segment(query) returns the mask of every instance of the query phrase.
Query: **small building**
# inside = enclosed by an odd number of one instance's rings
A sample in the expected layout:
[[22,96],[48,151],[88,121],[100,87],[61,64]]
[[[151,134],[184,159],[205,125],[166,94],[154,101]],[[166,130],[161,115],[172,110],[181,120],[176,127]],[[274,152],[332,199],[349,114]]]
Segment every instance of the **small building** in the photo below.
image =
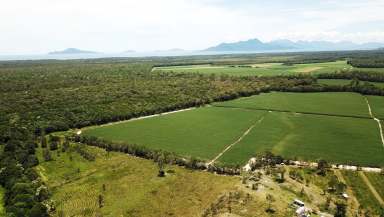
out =
[[293,203],[292,204],[297,207],[304,207],[305,206],[304,202],[301,201],[297,199],[294,199]]

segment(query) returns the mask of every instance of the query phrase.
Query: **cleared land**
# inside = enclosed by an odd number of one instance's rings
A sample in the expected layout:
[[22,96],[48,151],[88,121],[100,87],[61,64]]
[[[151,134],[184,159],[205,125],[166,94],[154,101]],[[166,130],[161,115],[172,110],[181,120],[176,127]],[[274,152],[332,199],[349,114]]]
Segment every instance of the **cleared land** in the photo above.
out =
[[364,97],[359,94],[353,93],[334,93],[330,92],[324,93],[291,93],[274,92],[270,93],[262,93],[262,94],[250,97],[246,97],[235,100],[218,103],[214,103],[215,106],[231,107],[252,109],[269,110],[310,113],[332,115],[366,117],[370,117]]
[[169,71],[183,73],[192,73],[215,74],[223,74],[237,76],[271,76],[282,75],[305,74],[315,74],[327,72],[328,73],[343,69],[351,68],[352,67],[345,62],[347,61],[338,61],[334,62],[318,63],[304,64],[284,65],[281,63],[250,64],[248,65],[228,65],[224,66],[206,65],[179,66],[165,67],[158,67],[153,70]]
[[376,122],[371,119],[366,119],[339,117],[335,117],[319,115],[308,115],[289,113],[272,112],[267,114],[262,123],[258,125],[238,144],[229,151],[224,154],[219,160],[225,162],[244,163],[251,157],[258,153],[269,151],[292,159],[296,158],[304,160],[309,160],[324,159],[330,162],[365,165],[384,165],[384,152],[378,132]]
[[[127,155],[113,152],[109,154],[98,148],[88,147],[88,149],[97,156],[95,161],[91,162],[85,160],[75,152],[65,152],[57,156],[56,151],[52,153],[55,161],[43,162],[36,169],[49,185],[53,194],[52,198],[56,205],[56,216],[154,216],[200,216],[204,210],[224,192],[232,190],[239,179],[235,177],[217,176],[211,173],[189,170],[175,166],[167,166],[166,170],[170,172],[163,178],[157,177],[158,171],[157,165],[151,161],[132,157]],[[98,207],[99,194],[103,199],[103,208]],[[40,149],[37,156],[41,156]]]
[[257,120],[266,112],[262,111],[250,111],[239,109],[234,109],[211,107],[207,107],[178,113],[159,116],[151,118],[128,122],[107,126],[88,129],[84,130],[84,134],[91,135],[114,141],[143,145],[149,148],[166,150],[172,152],[184,155],[199,157],[205,159],[211,159],[223,150],[228,145],[232,143],[238,138]]
[[376,214],[379,214],[380,209],[380,205],[379,203],[371,192],[367,185],[365,184],[363,179],[362,178],[357,172],[347,171],[342,171],[343,176],[347,183],[346,184],[351,187],[359,203],[363,209],[367,209],[368,206],[370,210],[370,211]]

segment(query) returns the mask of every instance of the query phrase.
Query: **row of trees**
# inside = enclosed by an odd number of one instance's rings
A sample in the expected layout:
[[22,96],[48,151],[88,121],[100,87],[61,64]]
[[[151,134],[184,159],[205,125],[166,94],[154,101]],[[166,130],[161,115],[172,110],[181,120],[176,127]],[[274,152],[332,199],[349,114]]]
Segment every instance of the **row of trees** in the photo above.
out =
[[4,197],[6,211],[8,216],[17,217],[41,217],[48,216],[46,206],[42,203],[50,196],[47,187],[42,183],[33,167],[39,164],[39,162],[35,154],[35,149],[37,145],[27,128],[22,126],[15,120],[10,124],[7,139],[0,155],[0,183],[5,189],[5,199]]
[[144,146],[134,144],[122,143],[116,143],[95,137],[91,136],[84,136],[74,135],[67,138],[74,142],[80,143],[105,149],[107,152],[114,151],[125,153],[135,156],[147,159],[151,159],[158,163],[159,167],[159,175],[163,173],[160,171],[164,169],[164,165],[168,164],[172,164],[186,167],[187,168],[199,170],[207,170],[218,174],[235,175],[240,175],[240,166],[226,165],[208,165],[206,161],[199,159],[195,157],[185,156],[181,156],[175,153],[165,151],[161,150],[153,150],[148,148]]

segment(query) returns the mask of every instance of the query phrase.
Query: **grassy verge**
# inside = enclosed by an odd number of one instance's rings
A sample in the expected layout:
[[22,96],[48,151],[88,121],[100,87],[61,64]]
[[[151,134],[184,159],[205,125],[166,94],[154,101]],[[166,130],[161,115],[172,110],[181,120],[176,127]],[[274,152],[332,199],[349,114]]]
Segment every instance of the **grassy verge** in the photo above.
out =
[[0,216],[5,216],[5,211],[4,202],[3,197],[4,199],[4,194],[5,194],[4,190],[0,185]]

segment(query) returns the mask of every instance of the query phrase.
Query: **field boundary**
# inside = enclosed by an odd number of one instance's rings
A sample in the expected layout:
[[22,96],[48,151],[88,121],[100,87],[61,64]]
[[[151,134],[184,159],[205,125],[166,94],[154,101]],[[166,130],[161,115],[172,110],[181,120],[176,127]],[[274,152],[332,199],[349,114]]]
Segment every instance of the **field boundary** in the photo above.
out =
[[211,165],[218,159],[226,152],[235,145],[240,142],[243,138],[249,134],[249,133],[255,126],[263,121],[266,115],[265,113],[264,115],[248,128],[237,140],[229,145],[221,152],[207,164],[208,166]]
[[211,105],[214,107],[230,108],[234,108],[248,110],[267,111],[286,113],[292,113],[308,115],[317,115],[335,117],[356,118],[361,119],[372,119],[371,117],[365,116],[344,115],[330,114],[323,113],[309,112],[304,112],[285,110],[274,109],[260,108],[241,107],[233,106],[229,106],[215,105]]

